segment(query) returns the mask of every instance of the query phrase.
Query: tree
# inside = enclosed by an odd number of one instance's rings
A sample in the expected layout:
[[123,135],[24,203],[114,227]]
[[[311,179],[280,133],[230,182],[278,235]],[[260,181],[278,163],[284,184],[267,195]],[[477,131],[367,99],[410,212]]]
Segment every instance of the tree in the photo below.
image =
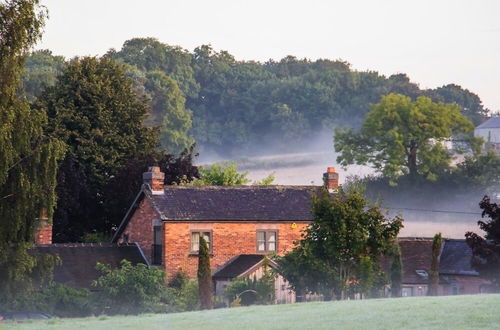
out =
[[[130,80],[126,77],[122,65],[109,58],[100,59],[88,57],[75,59],[68,63],[54,86],[47,89],[40,97],[37,103],[38,109],[46,109],[52,134],[56,135],[68,145],[66,160],[61,164],[58,187],[62,199],[56,211],[55,221],[56,237],[60,235],[59,229],[66,230],[76,229],[69,237],[79,241],[84,232],[110,231],[109,219],[103,218],[103,206],[104,188],[111,178],[115,176],[128,160],[154,152],[158,144],[158,133],[155,129],[143,127],[143,123],[148,109],[147,101],[138,97],[132,89]],[[80,198],[76,201],[74,196],[78,194]],[[77,186],[71,186],[76,180]]]
[[[466,117],[461,114],[458,106],[454,104],[435,103],[429,97],[418,97],[413,103],[409,97],[398,94],[390,94],[383,97],[379,103],[374,105],[367,115],[360,132],[356,134],[351,130],[336,130],[335,135],[335,150],[341,153],[336,160],[344,166],[351,164],[369,164],[388,178],[395,179],[401,175],[408,175],[412,178],[419,176],[432,180],[436,179],[439,172],[449,167],[451,155],[443,146],[441,142],[461,134],[468,134],[473,130],[474,126]],[[473,141],[465,136],[468,140]]]
[[146,90],[151,96],[151,109],[149,113],[148,125],[153,126],[158,126],[160,129],[160,139],[162,148],[174,153],[178,153],[185,149],[190,147],[194,142],[192,138],[188,136],[188,132],[191,128],[192,123],[191,118],[191,112],[185,108],[185,98],[174,80],[161,71],[153,71],[146,74],[147,81],[144,86]]
[[487,195],[482,200],[479,205],[482,210],[482,217],[488,216],[489,220],[485,221],[478,221],[479,228],[485,232],[484,237],[472,232],[467,232],[465,236],[467,243],[472,250],[472,254],[471,264],[479,273],[481,277],[488,278],[491,282],[491,289],[495,292],[500,292],[500,208],[498,204],[492,202]]
[[438,296],[439,276],[439,258],[441,251],[442,241],[442,237],[440,232],[434,236],[432,246],[432,256],[431,269],[429,275],[429,288],[428,295],[433,296]]
[[27,56],[22,77],[22,83],[25,94],[29,101],[33,102],[46,88],[54,85],[57,81],[57,77],[62,71],[65,64],[65,60],[63,56],[54,56],[50,50],[38,50],[31,53]]
[[34,234],[37,224],[36,218],[40,215],[42,208],[46,209],[50,219],[56,202],[55,190],[57,167],[57,163],[64,153],[64,145],[58,140],[45,132],[47,121],[46,112],[31,109],[26,99],[18,94],[20,86],[20,77],[25,57],[29,50],[40,38],[46,15],[46,11],[39,4],[38,0],[13,0],[0,3],[0,186],[0,291],[2,296],[1,303],[12,303],[30,288],[31,279],[30,275],[48,259],[32,255],[27,252],[34,244]]
[[397,242],[394,246],[391,268],[390,272],[391,286],[391,297],[401,297],[402,292],[401,288],[402,284],[403,270],[400,248]]
[[[398,217],[388,220],[377,206],[369,206],[360,192],[355,190],[345,191],[341,189],[337,195],[331,195],[325,190],[313,200],[313,221],[305,232],[305,236],[299,243],[298,264],[320,269],[320,278],[327,279],[322,288],[319,283],[306,286],[310,291],[333,295],[340,299],[347,299],[347,291],[351,285],[359,285],[359,292],[367,293],[372,289],[371,284],[373,284],[380,271],[379,262],[382,255],[389,253],[402,225],[402,219]],[[303,280],[298,276],[301,283],[297,286],[302,287],[304,283],[309,283],[308,279]],[[283,276],[293,283],[294,279],[284,272]],[[313,273],[309,269],[305,275]],[[297,254],[296,249],[292,253]],[[300,260],[305,257],[305,261]]]
[[199,290],[199,295],[201,307],[203,309],[212,309],[213,302],[212,299],[212,279],[210,267],[210,259],[208,247],[206,240],[200,235],[199,242],[198,269],[197,274]]
[[[187,184],[198,186],[212,185],[221,186],[226,186],[245,185],[251,182],[247,177],[249,172],[238,173],[237,162],[222,162],[220,163],[215,163],[209,166],[199,166],[199,179],[195,179],[191,182]],[[274,175],[272,172],[271,174],[259,181],[254,181],[252,185],[269,185],[273,183],[274,179]]]

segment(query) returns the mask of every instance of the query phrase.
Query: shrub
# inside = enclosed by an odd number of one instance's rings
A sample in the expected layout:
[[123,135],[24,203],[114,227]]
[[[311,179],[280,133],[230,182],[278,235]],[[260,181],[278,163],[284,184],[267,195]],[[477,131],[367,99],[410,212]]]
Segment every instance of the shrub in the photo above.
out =
[[100,311],[107,314],[135,314],[145,312],[157,312],[168,309],[161,301],[165,294],[165,274],[162,270],[142,264],[138,264],[134,266],[127,260],[122,260],[120,268],[116,269],[112,269],[108,266],[98,263],[96,267],[103,275],[93,282],[93,286],[100,288],[102,290],[98,294]]
[[91,294],[89,290],[85,289],[77,289],[52,282],[40,291],[36,293],[28,303],[30,307],[29,309],[61,317],[80,317],[92,315],[92,305],[90,301]]

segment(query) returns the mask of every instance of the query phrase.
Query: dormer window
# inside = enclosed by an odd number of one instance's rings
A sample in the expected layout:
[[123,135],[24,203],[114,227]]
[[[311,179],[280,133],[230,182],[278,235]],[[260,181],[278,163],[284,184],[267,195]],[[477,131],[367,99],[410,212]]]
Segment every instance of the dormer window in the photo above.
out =
[[417,270],[415,271],[418,276],[424,279],[428,279],[429,277],[429,275],[427,271],[425,270]]

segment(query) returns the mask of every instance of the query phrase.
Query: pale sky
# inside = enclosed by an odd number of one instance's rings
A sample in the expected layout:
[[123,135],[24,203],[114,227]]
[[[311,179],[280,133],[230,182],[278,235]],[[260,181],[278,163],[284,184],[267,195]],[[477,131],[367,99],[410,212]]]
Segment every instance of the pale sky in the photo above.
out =
[[500,111],[500,0],[322,0],[254,0],[250,1],[230,0],[41,0],[50,12],[42,42],[36,48],[49,48],[56,54],[68,57],[88,55],[102,55],[110,48],[120,49],[124,41],[134,37],[154,37],[167,44],[178,45],[191,51],[199,45],[210,44],[217,50],[226,50],[240,60],[278,60],[287,55],[313,59],[324,58],[345,60],[358,70],[374,70],[383,74],[406,73],[423,88],[433,88],[454,82],[480,96],[485,106],[494,111]]

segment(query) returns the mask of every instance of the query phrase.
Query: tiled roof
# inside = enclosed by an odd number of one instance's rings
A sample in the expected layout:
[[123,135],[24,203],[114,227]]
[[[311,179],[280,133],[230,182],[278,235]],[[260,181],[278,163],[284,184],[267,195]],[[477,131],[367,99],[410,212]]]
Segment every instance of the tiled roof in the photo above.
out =
[[423,270],[428,273],[430,272],[432,256],[432,239],[428,238],[400,238],[399,241],[403,267],[403,284],[428,284],[428,279],[417,274],[416,270]]
[[446,239],[444,242],[444,246],[441,254],[440,261],[440,274],[449,275],[468,275],[475,276],[479,275],[478,272],[473,269],[471,265],[472,250],[470,248],[467,244],[465,240],[451,239]]
[[139,246],[135,244],[85,243],[66,243],[62,244],[40,245],[34,248],[37,253],[48,253],[58,255],[61,260],[61,264],[55,266],[53,275],[55,282],[77,288],[87,288],[92,289],[91,283],[101,275],[96,269],[96,263],[98,262],[109,265],[114,268],[118,267],[123,259],[127,259],[134,264],[141,263],[148,264]]
[[230,260],[220,267],[213,275],[213,279],[233,279],[237,277],[245,272],[263,260],[264,255],[249,254],[243,254],[235,257]]
[[163,195],[151,195],[155,208],[163,220],[190,221],[268,221],[312,221],[311,205],[313,193],[320,189],[315,186],[208,186],[202,187],[166,186]]
[[489,119],[478,126],[475,128],[478,129],[497,128],[500,128],[500,116],[496,116]]

